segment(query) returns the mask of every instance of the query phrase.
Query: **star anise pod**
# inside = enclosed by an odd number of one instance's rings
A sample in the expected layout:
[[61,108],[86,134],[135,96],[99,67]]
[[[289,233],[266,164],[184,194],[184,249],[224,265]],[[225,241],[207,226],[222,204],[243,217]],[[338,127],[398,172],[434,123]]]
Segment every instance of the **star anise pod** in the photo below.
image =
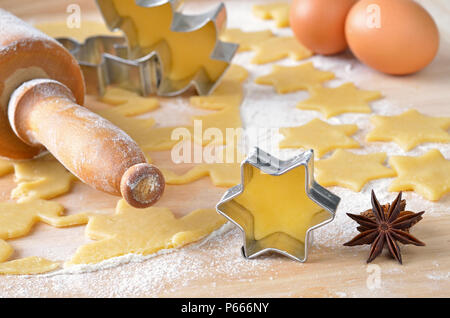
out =
[[[404,199],[400,201],[400,210],[399,217],[402,217],[406,215],[412,215],[416,213],[409,211],[405,211],[406,205],[406,199],[405,201]],[[360,213],[362,216],[367,217],[373,221],[376,221],[375,216],[372,210],[373,209],[369,209],[365,211]],[[389,211],[390,205],[391,204],[387,203],[383,205],[382,204],[382,208],[386,216],[388,216],[387,215]],[[409,229],[423,218],[421,217],[418,218],[413,221],[410,226],[411,227],[403,229],[405,231],[409,233]],[[359,232],[363,232],[369,229],[362,226],[358,226],[357,229]]]
[[402,210],[407,204],[403,205],[401,199],[402,193],[400,192],[395,200],[389,206],[386,213],[376,197],[373,190],[371,200],[374,219],[366,216],[347,213],[347,215],[359,224],[360,233],[350,241],[344,244],[346,246],[354,246],[358,245],[371,244],[370,253],[366,263],[368,263],[375,259],[382,251],[386,244],[391,255],[402,265],[402,260],[399,246],[397,242],[405,244],[412,244],[418,246],[424,246],[425,244],[407,232],[408,229],[422,219],[422,215],[424,211],[417,213],[407,211],[401,215]]

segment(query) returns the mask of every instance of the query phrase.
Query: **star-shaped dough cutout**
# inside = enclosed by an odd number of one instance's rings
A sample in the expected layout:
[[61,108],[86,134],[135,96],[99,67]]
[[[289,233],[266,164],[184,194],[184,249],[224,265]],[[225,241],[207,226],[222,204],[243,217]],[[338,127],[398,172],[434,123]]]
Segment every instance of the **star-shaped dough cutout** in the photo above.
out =
[[366,137],[366,141],[392,141],[398,144],[403,150],[408,151],[422,143],[429,142],[442,142],[440,143],[450,142],[450,135],[447,131],[450,127],[450,117],[433,117],[421,114],[416,110],[412,109],[396,116],[373,116],[370,121],[375,127]]
[[237,28],[230,28],[232,29],[227,29],[221,37],[222,40],[234,43],[238,43],[239,47],[238,52],[250,51],[257,45],[262,42],[270,38],[274,37],[273,33],[269,30],[257,31],[246,32],[241,30]]
[[86,228],[87,236],[97,241],[79,247],[74,256],[66,265],[97,263],[110,258],[133,253],[144,255],[151,254],[163,249],[180,247],[199,240],[217,229],[225,223],[225,219],[212,209],[198,209],[180,218],[176,218],[168,208],[154,207],[143,209],[137,209],[130,206],[123,199],[118,202],[115,215],[95,215],[89,218],[89,222]]
[[412,190],[429,200],[433,201],[437,201],[445,194],[450,192],[450,160],[446,160],[439,150],[433,149],[420,157],[400,156],[394,156],[389,159],[389,163],[397,173],[398,177],[391,183],[389,190],[395,192]]
[[335,75],[332,72],[322,71],[315,68],[312,62],[308,62],[297,66],[286,66],[274,65],[271,73],[263,76],[257,77],[254,83],[266,85],[273,85],[278,93],[282,94],[300,90],[309,90],[316,86],[317,86],[326,81],[333,79]]
[[262,19],[268,20],[272,19],[276,21],[276,26],[281,28],[289,26],[289,4],[280,2],[281,3],[273,3],[257,5],[253,5],[253,14],[258,17]]
[[[309,232],[314,229],[331,221],[340,199],[314,182],[312,172],[313,152],[310,150],[298,156],[286,161],[280,160],[256,148],[241,166],[242,183],[228,190],[217,206],[217,211],[226,217],[240,228],[244,233],[244,245],[243,252],[245,257],[252,258],[268,251],[276,251],[299,261],[306,261]],[[319,193],[330,200],[326,203],[318,197],[313,198],[313,193]]]
[[251,62],[255,64],[263,64],[283,59],[289,57],[295,60],[300,60],[305,59],[312,56],[314,52],[312,52],[301,44],[293,37],[274,37],[262,42],[254,47],[256,52],[256,53]]
[[396,176],[395,171],[383,165],[387,157],[386,153],[378,153],[359,155],[338,148],[329,158],[317,161],[315,164],[315,175],[319,183],[324,186],[339,186],[347,188],[356,192],[359,192],[367,182],[374,179],[387,178]]
[[353,124],[341,125],[331,125],[317,118],[302,126],[294,127],[288,127],[280,128],[280,133],[286,137],[279,144],[280,148],[296,148],[313,149],[319,158],[332,150],[340,148],[359,148],[360,144],[355,139],[348,137],[354,134],[358,130],[358,126]]
[[335,88],[317,86],[313,87],[310,91],[311,96],[297,104],[297,108],[305,110],[315,110],[319,111],[327,118],[329,118],[344,113],[350,112],[365,113],[369,113],[372,111],[368,102],[378,99],[382,96],[380,92],[357,89],[353,83],[345,83],[340,86]]

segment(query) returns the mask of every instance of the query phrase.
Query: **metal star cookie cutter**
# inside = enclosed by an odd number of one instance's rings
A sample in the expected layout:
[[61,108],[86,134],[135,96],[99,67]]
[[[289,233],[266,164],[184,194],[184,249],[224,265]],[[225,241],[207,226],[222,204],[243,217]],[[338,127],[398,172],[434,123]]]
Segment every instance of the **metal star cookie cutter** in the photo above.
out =
[[[196,73],[183,79],[175,80],[170,79],[168,75],[171,63],[171,49],[164,39],[149,48],[141,47],[138,42],[137,31],[131,18],[121,16],[116,9],[113,0],[96,0],[108,28],[112,30],[121,29],[128,37],[100,36],[89,37],[83,44],[68,38],[60,38],[56,39],[62,44],[76,57],[84,73],[88,94],[103,95],[108,85],[116,85],[123,88],[134,91],[144,96],[155,94],[161,96],[172,96],[181,94],[193,86],[199,95],[207,95],[212,92],[221,80],[238,48],[237,44],[219,41],[218,36],[225,28],[226,20],[226,7],[221,3],[215,8],[203,14],[195,15],[186,15],[178,11],[183,1],[177,0],[135,0],[132,4],[144,8],[153,8],[170,4],[173,15],[170,30],[174,32],[182,32],[189,36],[189,32],[195,31],[200,29],[210,22],[214,24],[215,36],[214,40],[215,44],[210,56],[210,60],[216,60],[224,63],[224,70],[217,79],[210,78],[204,68],[200,68]],[[187,49],[192,50],[198,49],[194,44]]]
[[[242,253],[245,258],[251,259],[268,252],[274,252],[279,253],[299,262],[305,262],[307,258],[309,245],[312,238],[312,231],[330,222],[334,219],[336,210],[340,201],[340,198],[318,184],[313,177],[313,171],[314,155],[313,150],[309,150],[286,161],[278,159],[256,147],[241,164],[241,184],[234,186],[227,191],[216,206],[217,212],[222,215],[237,226],[243,234],[244,244],[242,248]],[[305,188],[307,196],[327,212],[327,217],[320,222],[309,227],[306,234],[304,243],[283,232],[275,232],[257,241],[253,235],[254,221],[253,214],[233,199],[243,193],[246,185],[251,179],[253,174],[253,170],[252,166],[262,171],[273,176],[279,176],[301,166],[305,166]]]

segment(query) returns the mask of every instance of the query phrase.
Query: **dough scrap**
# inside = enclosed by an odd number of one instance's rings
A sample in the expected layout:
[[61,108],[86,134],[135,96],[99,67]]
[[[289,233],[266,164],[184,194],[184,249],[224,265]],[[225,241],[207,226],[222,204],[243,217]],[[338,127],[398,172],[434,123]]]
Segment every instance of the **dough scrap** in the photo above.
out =
[[[175,185],[191,183],[203,177],[209,176],[213,184],[218,187],[230,187],[239,184],[241,180],[241,171],[240,164],[244,157],[235,147],[222,147],[219,150],[217,146],[214,152],[211,151],[211,161],[215,160],[219,162],[215,163],[206,163],[199,164],[190,169],[186,172],[180,175],[168,169],[161,169],[167,184]],[[213,157],[218,151],[222,151],[219,158],[219,156]]]
[[[127,133],[131,138],[137,142],[141,149],[148,151],[169,150],[179,141],[170,139],[172,132],[176,127],[155,127],[155,121],[151,118],[141,118],[125,116],[121,106],[116,106],[105,109],[95,110],[96,113],[107,119]],[[133,107],[135,113],[141,113],[141,109],[146,109],[146,105],[141,104],[137,104]]]
[[327,118],[329,118],[344,113],[350,112],[365,113],[369,113],[372,111],[368,103],[369,102],[381,98],[381,93],[377,91],[370,91],[357,89],[353,83],[345,83],[340,86],[335,88],[317,86],[312,88],[310,92],[311,96],[307,99],[302,101],[297,104],[297,108],[305,110],[315,110],[319,111]]
[[433,117],[421,114],[416,110],[412,109],[396,116],[372,116],[371,123],[375,126],[373,130],[369,132],[366,137],[366,141],[392,141],[399,145],[403,150],[408,151],[422,143],[429,142],[450,142],[450,135],[447,131],[450,127],[450,117]]
[[226,220],[213,209],[198,209],[181,218],[176,219],[172,212],[166,208],[152,207],[144,209],[135,209],[128,205],[124,200],[120,200],[117,205],[115,215],[97,215],[90,217],[86,230],[87,236],[97,241],[79,247],[73,258],[64,265],[68,266],[78,264],[88,264],[97,263],[110,258],[133,253],[145,255],[151,254],[163,249],[177,248],[201,239],[224,224]]
[[48,260],[44,258],[33,256],[1,263],[0,264],[0,274],[11,275],[26,275],[39,274],[49,272],[54,270],[59,267],[59,263]]
[[209,176],[214,186],[223,187],[231,187],[240,183],[240,163],[233,164],[229,163],[221,163],[219,164],[201,164],[197,165],[183,174],[179,175],[167,169],[161,169],[165,179],[166,184],[173,185],[185,184],[193,182],[206,176]]
[[[99,97],[99,101],[112,105],[118,105],[123,104],[128,102],[130,98],[132,98],[138,96],[135,92],[118,87],[114,86],[107,86],[107,87],[103,96]],[[150,98],[148,99],[152,99],[154,98]]]
[[312,62],[308,62],[297,66],[286,66],[274,65],[271,73],[263,76],[257,77],[254,83],[266,85],[273,85],[277,92],[281,94],[292,92],[299,90],[310,90],[315,87],[326,81],[333,79],[335,76],[333,72],[322,71],[315,68]]
[[314,54],[301,44],[293,37],[275,37],[264,41],[257,45],[255,45],[255,49],[256,53],[254,57],[251,62],[255,64],[263,64],[283,59],[289,57],[295,60],[300,60],[305,59],[312,56]]
[[[207,140],[206,138],[202,138],[202,145],[226,145],[227,128],[228,129],[236,134],[234,140],[239,140],[241,133],[238,129],[242,127],[242,124],[240,116],[239,109],[233,106],[224,109],[215,113],[202,116],[193,116],[194,120],[198,120],[202,121],[203,131],[205,131],[209,128],[214,129],[214,132],[216,132],[221,136],[214,136],[213,140]],[[222,138],[215,138],[220,137]]]
[[80,27],[76,27],[70,28],[66,21],[57,21],[42,23],[35,24],[34,26],[41,31],[52,37],[57,38],[61,37],[70,38],[74,39],[81,43],[87,38],[91,36],[104,35],[110,35],[119,36],[123,34],[120,32],[111,32],[104,23],[96,21],[88,21],[83,19],[81,23]]
[[[105,109],[93,110],[98,114],[111,122],[123,130],[140,145],[147,143],[147,137],[146,137],[151,130],[155,123],[154,119],[150,118],[140,118],[124,116],[123,112],[117,109],[117,107],[110,107]],[[135,111],[139,111],[139,108],[146,108],[142,105],[138,105]]]
[[101,101],[112,105],[119,105],[115,109],[115,111],[124,116],[135,116],[143,114],[154,110],[159,107],[159,103],[157,98],[149,97],[143,97],[135,93],[121,88],[115,87],[108,87],[104,95],[101,99]]
[[59,203],[37,199],[31,199],[27,201],[19,203],[13,202],[0,202],[0,274],[35,274],[50,271],[58,267],[58,263],[37,257],[31,257],[5,262],[11,255],[13,251],[12,247],[4,240],[20,237],[28,234],[36,222],[42,222],[55,227],[65,227],[86,224],[88,221],[88,216],[85,212],[67,216],[62,216],[64,209]]
[[[169,150],[179,142],[179,140],[172,140],[171,136],[173,131],[178,128],[183,128],[183,127],[155,127],[150,129],[146,135],[141,136],[147,140],[141,143],[137,142],[143,150],[150,151],[158,151]],[[184,128],[188,129],[191,133],[192,136],[193,132],[191,127],[187,126]]]
[[[240,128],[242,125],[239,108],[242,102],[243,96],[242,82],[247,78],[248,74],[246,69],[237,65],[232,65],[225,75],[222,81],[213,93],[208,96],[194,96],[190,98],[191,105],[198,108],[220,110],[214,113],[202,116],[194,116],[193,120],[201,120],[203,131],[209,128],[218,128],[223,138],[224,143],[220,140],[203,140],[203,146],[214,147],[214,145],[227,145],[228,140],[226,140],[227,128]],[[215,186],[227,187],[237,185],[240,181],[240,162],[243,157],[234,147],[240,137],[240,132],[236,130],[236,134],[232,140],[233,146],[228,145],[234,149],[223,147],[224,154],[222,158],[225,158],[227,149],[231,149],[236,159],[233,163],[204,163],[197,165],[183,174],[179,175],[168,169],[162,169],[167,184],[184,184],[193,182],[208,175]]]
[[65,216],[63,216],[64,209],[63,206],[56,202],[37,199],[31,199],[24,202],[0,202],[0,239],[6,240],[23,236],[29,233],[34,224],[38,222],[42,222],[55,227],[65,227],[77,225],[86,224],[88,219],[86,213],[81,213]]
[[13,162],[7,159],[4,159],[0,158],[0,177],[8,174],[14,171],[14,167]]
[[268,30],[248,32],[243,31],[237,28],[230,28],[232,29],[227,29],[221,37],[221,40],[239,44],[238,52],[249,51],[254,49],[255,45],[257,45],[261,42],[270,38],[274,37],[272,31]]
[[253,5],[253,14],[258,17],[262,19],[268,20],[272,19],[276,21],[276,26],[280,28],[287,27],[289,26],[289,4],[284,2],[285,3],[281,2],[277,3],[273,3],[257,5]]
[[[223,79],[215,91],[208,96],[194,96],[190,98],[191,105],[195,107],[212,110],[219,110],[216,112],[201,116],[193,116],[191,120],[201,120],[203,131],[209,128],[218,128],[224,138],[225,142],[226,128],[240,128],[242,125],[240,117],[239,107],[243,98],[242,82],[247,78],[248,74],[246,69],[237,65],[232,65],[225,74]],[[186,128],[193,136],[193,126],[167,127],[155,127],[155,121],[149,117],[145,119],[133,117],[125,117],[120,105],[106,109],[96,110],[98,114],[109,120],[130,135],[139,145],[143,150],[150,151],[154,151],[169,150],[180,141],[171,138],[173,130],[179,128]],[[134,113],[143,113],[146,108],[146,104],[135,104],[133,108]],[[210,141],[202,139],[204,145],[210,143]],[[223,144],[219,139],[214,142],[218,144]]]
[[78,179],[68,171],[55,159],[49,155],[47,156],[27,161],[23,161],[14,163],[15,179],[17,186],[11,191],[11,198],[19,201],[20,202],[32,199],[50,199],[66,193],[70,190],[72,182],[76,181]]
[[430,201],[437,201],[445,194],[450,192],[450,160],[446,160],[440,151],[436,149],[432,149],[425,154],[419,157],[401,156],[394,156],[389,159],[389,163],[397,173],[398,177],[390,184],[389,191],[414,191]]
[[202,139],[204,145],[227,145],[227,130],[232,129],[236,134],[233,143],[240,139],[240,131],[237,129],[242,127],[242,122],[240,116],[240,106],[244,97],[242,85],[243,81],[247,78],[248,74],[247,70],[241,66],[236,65],[232,65],[224,76],[222,81],[213,93],[208,96],[196,96],[191,98],[190,102],[197,107],[207,109],[221,109],[211,114],[199,116],[193,116],[192,120],[200,120],[204,131],[210,128],[220,133],[222,138],[211,140]]
[[190,105],[198,108],[210,110],[222,110],[229,107],[233,107],[236,108],[240,106],[243,98],[243,94],[242,83],[248,78],[248,71],[243,67],[236,64],[232,64],[215,90],[209,96],[192,96],[190,99]]
[[354,134],[358,130],[358,126],[353,124],[341,125],[331,125],[317,118],[312,120],[305,125],[296,127],[290,127],[280,128],[280,133],[286,137],[279,144],[280,148],[296,148],[313,149],[317,157],[321,157],[333,149],[342,148],[359,148],[360,144],[355,139],[348,137]]
[[359,192],[367,182],[374,179],[387,178],[396,176],[395,171],[383,165],[387,157],[386,153],[376,153],[361,155],[355,154],[345,150],[338,149],[328,158],[315,162],[315,174],[317,182],[323,186],[338,186],[347,188],[356,192]]
[[5,241],[1,239],[0,240],[0,263],[4,262],[11,256],[13,252],[13,248]]

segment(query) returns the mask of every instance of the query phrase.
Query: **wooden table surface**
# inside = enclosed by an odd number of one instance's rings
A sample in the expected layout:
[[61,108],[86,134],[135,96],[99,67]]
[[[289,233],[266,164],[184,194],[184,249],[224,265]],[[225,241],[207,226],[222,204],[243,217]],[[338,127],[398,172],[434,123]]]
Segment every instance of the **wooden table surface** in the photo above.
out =
[[[237,276],[218,275],[214,280],[200,277],[183,286],[159,291],[157,296],[185,296],[262,297],[279,296],[306,297],[372,296],[383,297],[402,296],[415,297],[450,296],[450,200],[446,198],[446,211],[426,217],[415,230],[415,235],[427,243],[427,248],[403,247],[408,262],[401,267],[388,258],[382,257],[376,262],[381,269],[381,288],[370,290],[366,283],[369,277],[368,268],[364,262],[364,256],[352,249],[314,249],[308,263],[300,264],[280,258],[275,279],[273,275],[274,269],[258,268],[250,279],[243,280]],[[364,80],[370,82],[371,89],[378,89],[391,101],[418,109],[430,115],[450,116],[450,21],[450,3],[444,0],[421,1],[437,21],[441,35],[441,46],[437,58],[426,70],[412,76],[391,77],[374,72]],[[83,236],[84,227],[76,227],[65,232],[67,242],[61,242],[60,231],[44,225],[38,225],[30,236],[9,241],[15,249],[14,258],[39,254],[45,244],[51,244],[54,254],[70,255],[86,240]],[[158,205],[171,208],[178,217],[194,209],[213,206],[225,189],[213,187],[207,177],[191,184],[180,186],[169,186],[164,197]],[[0,0],[0,7],[12,12],[25,20],[33,22],[65,17],[67,6],[74,0],[19,0]],[[95,209],[110,211],[114,208],[117,198],[95,191],[80,183],[75,183],[72,192],[55,200],[64,204],[69,214],[75,211]],[[69,297],[92,296],[92,294],[69,290],[56,292],[45,279],[4,276],[0,276],[0,296],[21,296],[17,289],[22,288],[24,279],[39,281],[40,287],[29,291],[27,295],[38,296],[65,296]],[[0,178],[0,200],[8,200],[11,189],[15,186],[12,175]],[[94,17],[98,16],[96,5],[92,0],[77,0],[84,14]],[[169,152],[150,153],[156,163],[170,167]],[[184,125],[193,113],[202,113],[186,107],[186,114],[176,119]],[[163,109],[161,117],[170,116],[170,101],[161,98],[163,108],[167,105],[166,116]],[[139,292],[134,296],[154,296],[153,293]],[[92,105],[98,104],[93,97],[89,97],[87,104]],[[111,269],[110,276],[119,269]],[[118,270],[126,271],[128,266]]]

